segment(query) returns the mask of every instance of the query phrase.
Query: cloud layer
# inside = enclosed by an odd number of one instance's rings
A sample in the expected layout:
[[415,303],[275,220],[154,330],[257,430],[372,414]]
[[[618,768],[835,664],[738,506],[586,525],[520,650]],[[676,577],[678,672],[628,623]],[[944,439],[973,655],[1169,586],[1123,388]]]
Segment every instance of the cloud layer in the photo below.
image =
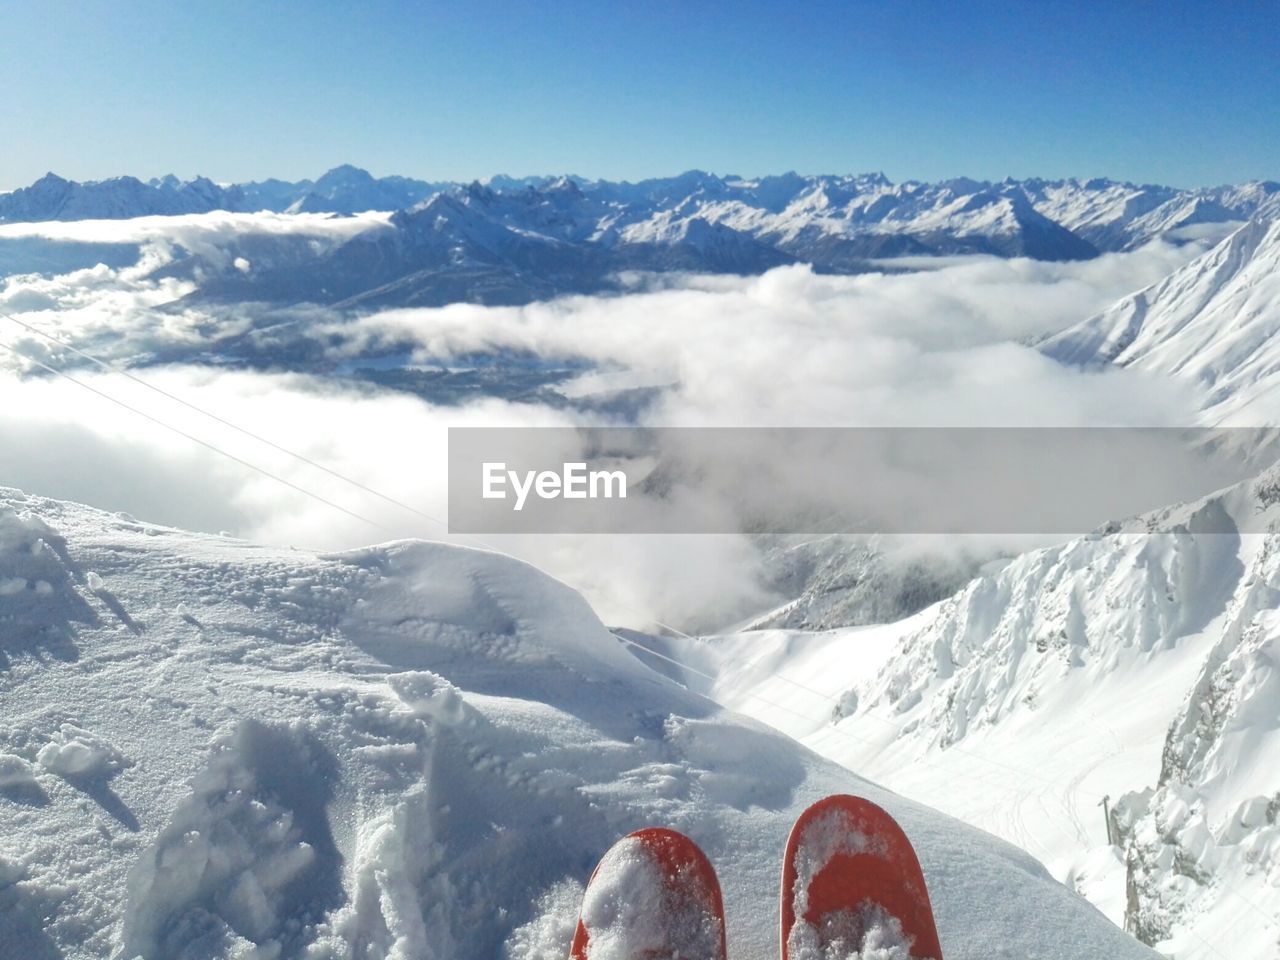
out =
[[[1056,366],[1024,343],[1069,325],[1168,273],[1196,250],[1155,246],[1071,265],[974,257],[937,263],[931,269],[836,278],[789,266],[755,278],[641,278],[633,295],[609,298],[576,297],[518,308],[450,307],[380,312],[353,319],[322,310],[293,311],[286,326],[293,347],[304,343],[333,369],[374,356],[400,355],[428,367],[465,363],[475,354],[518,354],[527,362],[585,361],[585,371],[560,389],[579,399],[637,387],[662,388],[642,421],[662,425],[1110,425],[1190,423],[1196,404],[1171,386],[1118,370],[1090,374]],[[100,266],[51,277],[11,276],[0,293],[0,309],[121,362],[176,360],[134,370],[165,389],[437,518],[446,515],[445,430],[450,425],[555,426],[610,418],[555,406],[483,398],[458,406],[302,373],[221,369],[215,362],[219,344],[281,322],[246,305],[220,310],[157,308],[190,290],[189,281],[157,274],[176,243],[221,249],[231,237],[252,229],[356,231],[376,224],[313,218],[315,222],[227,214],[160,223],[41,224],[42,236],[143,244],[143,261],[121,270]],[[358,521],[63,381],[36,373],[0,349],[0,483],[130,513],[142,519],[309,548],[338,549],[396,536],[443,537],[442,528],[232,432],[115,375],[79,368],[76,377],[226,451],[374,521]],[[719,624],[770,603],[757,552],[744,537],[511,537],[498,543],[583,589],[614,622],[645,623],[645,614],[682,624]],[[59,366],[68,359],[56,348],[0,319],[0,341]]]

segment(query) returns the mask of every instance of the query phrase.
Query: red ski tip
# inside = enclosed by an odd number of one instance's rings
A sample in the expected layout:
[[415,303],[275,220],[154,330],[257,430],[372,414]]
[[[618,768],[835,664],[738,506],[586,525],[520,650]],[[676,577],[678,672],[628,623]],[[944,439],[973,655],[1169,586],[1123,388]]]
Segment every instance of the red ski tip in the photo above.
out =
[[648,828],[632,833],[615,844],[601,860],[588,882],[569,960],[727,960],[723,900],[713,866],[697,845],[682,833],[662,828]]
[[895,820],[882,808],[863,798],[838,795],[822,799],[803,813],[792,830],[786,848],[781,891],[781,960],[829,960],[868,954],[898,960],[943,960],[924,877],[911,843]]

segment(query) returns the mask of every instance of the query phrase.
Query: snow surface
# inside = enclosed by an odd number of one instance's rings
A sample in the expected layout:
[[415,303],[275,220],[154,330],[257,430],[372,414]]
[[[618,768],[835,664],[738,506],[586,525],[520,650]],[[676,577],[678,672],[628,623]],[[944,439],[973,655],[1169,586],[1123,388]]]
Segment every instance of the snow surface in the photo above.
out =
[[195,957],[521,958],[565,956],[585,878],[614,840],[643,825],[667,825],[691,835],[716,864],[725,894],[731,957],[776,956],[778,878],[784,841],[797,814],[822,795],[857,792],[888,808],[918,845],[948,958],[1118,958],[1151,956],[1022,851],[863,780],[769,728],[722,708],[643,665],[605,630],[579,595],[524,564],[497,555],[410,540],[327,557],[145,525],[130,518],[5,490],[0,496],[0,576],[25,585],[0,599],[0,956],[26,958]]

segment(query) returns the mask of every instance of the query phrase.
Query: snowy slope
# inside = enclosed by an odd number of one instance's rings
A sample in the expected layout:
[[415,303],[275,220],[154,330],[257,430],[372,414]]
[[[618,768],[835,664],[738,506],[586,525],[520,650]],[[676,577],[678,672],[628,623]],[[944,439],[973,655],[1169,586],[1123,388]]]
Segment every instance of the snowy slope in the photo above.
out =
[[[866,775],[1004,837],[1033,853],[1110,915],[1175,957],[1214,956],[1214,943],[1229,957],[1275,958],[1280,927],[1280,737],[1276,737],[1276,645],[1280,632],[1280,563],[1277,534],[1241,534],[1280,519],[1275,472],[1263,478],[1127,524],[1114,534],[1090,536],[1024,555],[933,607],[897,624],[816,634],[775,632],[717,639],[677,653],[717,678],[707,691],[717,699],[769,722]],[[1111,845],[1101,805],[1108,796],[1117,810]],[[1145,534],[1149,523],[1168,533]]]
[[1123,299],[1113,307],[1047,340],[1040,348],[1062,362],[1077,364],[1114,363],[1192,383],[1202,391],[1206,423],[1265,424],[1276,422],[1280,412],[1280,289],[1280,220],[1253,220],[1215,247],[1156,284]]
[[409,541],[328,557],[190,534],[8,490],[0,499],[0,956],[25,958],[146,957],[542,958],[564,955],[582,884],[596,859],[620,833],[656,822],[686,831],[705,847],[723,876],[733,957],[775,956],[778,861],[789,824],[807,803],[832,791],[860,791],[891,808],[917,842],[932,890],[947,957],[1136,958],[1151,955],[1016,849],[862,780],[777,733],[725,710],[646,668],[604,629],[578,594],[519,562],[482,552]]
[[837,536],[760,538],[760,542],[767,585],[773,594],[790,599],[776,608],[757,615],[738,629],[784,628],[810,631],[897,621],[953,594],[967,583],[982,565],[978,558],[950,553],[900,556],[881,543],[859,536]]
[[1280,183],[1258,181],[1223,187],[1183,190],[1157,185],[1139,185],[1100,178],[1085,181],[1074,179],[1050,181],[1035,179],[1015,182],[1040,213],[1098,247],[1107,250],[1132,248],[1160,236],[1180,237],[1222,235],[1253,216],[1273,216],[1280,211]]

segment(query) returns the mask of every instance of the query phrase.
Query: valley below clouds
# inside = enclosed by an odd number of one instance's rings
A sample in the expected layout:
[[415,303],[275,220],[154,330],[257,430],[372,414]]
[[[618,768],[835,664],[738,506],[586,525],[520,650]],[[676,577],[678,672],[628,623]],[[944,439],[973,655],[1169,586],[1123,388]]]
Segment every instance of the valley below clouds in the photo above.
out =
[[[627,277],[630,292],[600,296],[572,295],[525,305],[371,309],[257,302],[203,303],[195,296],[209,271],[252,271],[386,228],[384,215],[347,216],[215,213],[166,218],[0,226],[0,241],[39,259],[60,248],[71,259],[105,249],[137,249],[131,262],[12,273],[0,289],[0,344],[0,440],[7,483],[176,526],[319,550],[348,548],[391,536],[447,537],[436,519],[446,515],[445,445],[448,426],[1156,426],[1195,423],[1196,391],[1124,369],[1063,367],[1033,346],[1191,260],[1208,244],[1160,242],[1083,261],[1055,262],[970,256],[899,263],[851,276],[821,274],[797,264],[757,275],[655,274]],[[642,626],[649,617],[706,628],[763,611],[781,598],[757,546],[742,536],[565,537],[508,537],[500,543],[584,590],[609,619]],[[411,514],[192,410],[204,410],[421,511]],[[348,516],[106,399],[110,397],[378,524]],[[98,358],[190,404],[186,407],[86,358]],[[37,361],[76,378],[79,385],[34,365]]]

